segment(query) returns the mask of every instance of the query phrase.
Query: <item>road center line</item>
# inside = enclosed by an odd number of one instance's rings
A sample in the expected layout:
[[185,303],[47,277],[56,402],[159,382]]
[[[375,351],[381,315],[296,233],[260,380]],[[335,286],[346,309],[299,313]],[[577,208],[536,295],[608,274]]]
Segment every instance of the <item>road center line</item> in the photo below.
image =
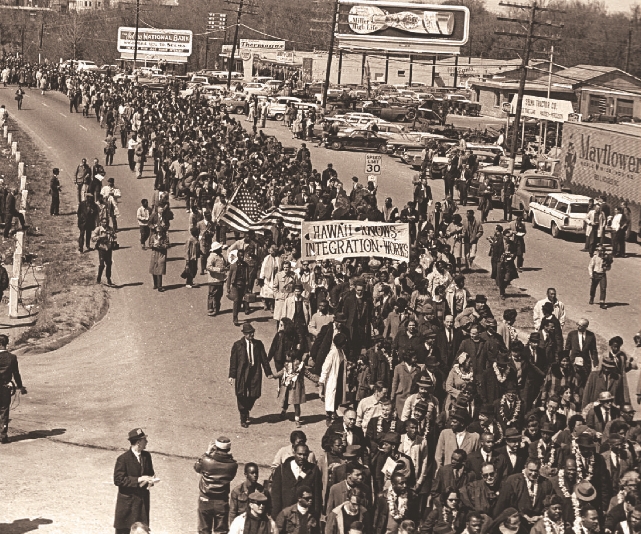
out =
[[87,128],[82,125],[79,125],[79,127],[86,131],[87,131]]
[[64,113],[60,112],[58,113],[64,117],[66,117],[66,115]]
[[49,107],[46,103],[42,102],[41,104],[46,107]]

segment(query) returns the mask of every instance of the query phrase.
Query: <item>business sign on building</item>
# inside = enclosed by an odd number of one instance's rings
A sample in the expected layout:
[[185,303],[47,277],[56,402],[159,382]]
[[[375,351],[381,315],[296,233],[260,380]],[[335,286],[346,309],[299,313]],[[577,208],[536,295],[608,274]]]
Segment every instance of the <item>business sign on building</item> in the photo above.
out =
[[[522,116],[555,122],[568,122],[571,115],[573,120],[577,118],[571,102],[564,100],[558,100],[535,96],[523,95]],[[517,95],[514,95],[511,104],[511,113],[513,116],[516,112],[517,100]]]
[[469,9],[464,6],[438,5],[380,0],[339,0],[337,32],[336,37],[340,48],[358,50],[379,50],[388,52],[454,54],[468,41],[470,14]]
[[285,50],[285,41],[271,40],[262,40],[240,39],[239,44],[240,49],[270,50]]
[[350,257],[369,257],[374,256],[409,262],[410,248],[409,223],[387,223],[347,220],[302,222],[301,243],[301,261],[314,261],[328,259],[340,259]]
[[[193,32],[189,30],[175,30],[139,29],[138,33],[137,50],[139,59],[155,59],[170,56],[184,58],[185,62],[192,52],[193,38]],[[133,54],[136,48],[135,28],[129,27],[121,27],[118,29],[117,50],[122,54]]]
[[567,122],[563,128],[562,153],[562,177],[570,187],[574,184],[583,185],[595,191],[615,196],[632,202],[641,203],[641,133],[637,132],[629,134],[581,123]]

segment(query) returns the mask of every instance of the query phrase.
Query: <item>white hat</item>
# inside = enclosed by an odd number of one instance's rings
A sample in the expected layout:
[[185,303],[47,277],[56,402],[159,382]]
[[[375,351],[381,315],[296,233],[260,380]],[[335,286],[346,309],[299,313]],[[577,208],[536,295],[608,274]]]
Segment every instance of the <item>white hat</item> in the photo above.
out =
[[212,252],[222,249],[223,245],[220,243],[216,241],[215,241],[211,243],[210,252]]

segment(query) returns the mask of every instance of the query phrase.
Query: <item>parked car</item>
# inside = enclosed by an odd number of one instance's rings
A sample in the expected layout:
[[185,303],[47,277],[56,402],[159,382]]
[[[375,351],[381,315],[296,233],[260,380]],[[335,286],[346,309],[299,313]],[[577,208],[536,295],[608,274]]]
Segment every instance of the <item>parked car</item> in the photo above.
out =
[[542,202],[549,193],[560,193],[562,191],[559,179],[551,175],[538,173],[532,170],[529,170],[524,173],[517,176],[517,181],[515,193],[512,200],[512,206],[513,210],[521,211],[527,219],[529,213],[530,203],[534,201]]
[[244,93],[234,92],[225,97],[222,101],[222,104],[228,113],[243,114],[245,107],[245,102],[247,97]]
[[335,150],[340,150],[344,148],[350,148],[368,150],[375,150],[381,152],[386,151],[386,140],[378,135],[374,132],[367,130],[354,130],[350,132],[343,130],[336,134],[327,136],[327,146]]
[[529,211],[529,217],[534,227],[549,228],[554,238],[559,238],[563,232],[574,233],[580,234],[584,232],[584,219],[589,209],[590,197],[586,196],[567,193],[549,193],[542,202],[538,201],[530,202]]
[[492,200],[501,200],[501,195],[504,181],[506,176],[511,176],[507,168],[489,165],[491,166],[480,167],[475,173],[468,186],[468,199],[479,199],[479,189],[482,180],[489,179],[489,184],[488,184],[492,191]]
[[244,92],[249,95],[258,94],[266,95],[269,93],[269,89],[262,83],[256,82],[249,82],[245,84],[244,83],[243,88]]
[[363,103],[363,111],[385,120],[397,122],[407,122],[413,120],[416,116],[416,108],[411,99],[407,99],[409,102],[404,103],[397,99],[383,100]]
[[268,109],[267,117],[275,120],[279,121],[283,120],[289,103],[299,103],[303,101],[299,98],[295,97],[284,97],[275,97],[270,99],[270,105]]

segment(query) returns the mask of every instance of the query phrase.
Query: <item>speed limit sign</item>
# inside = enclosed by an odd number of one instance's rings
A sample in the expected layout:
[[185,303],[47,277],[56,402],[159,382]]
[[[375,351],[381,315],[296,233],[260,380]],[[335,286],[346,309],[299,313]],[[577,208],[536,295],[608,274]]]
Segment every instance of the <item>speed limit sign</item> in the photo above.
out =
[[365,173],[369,175],[381,175],[382,159],[382,155],[378,154],[366,154],[365,167]]

